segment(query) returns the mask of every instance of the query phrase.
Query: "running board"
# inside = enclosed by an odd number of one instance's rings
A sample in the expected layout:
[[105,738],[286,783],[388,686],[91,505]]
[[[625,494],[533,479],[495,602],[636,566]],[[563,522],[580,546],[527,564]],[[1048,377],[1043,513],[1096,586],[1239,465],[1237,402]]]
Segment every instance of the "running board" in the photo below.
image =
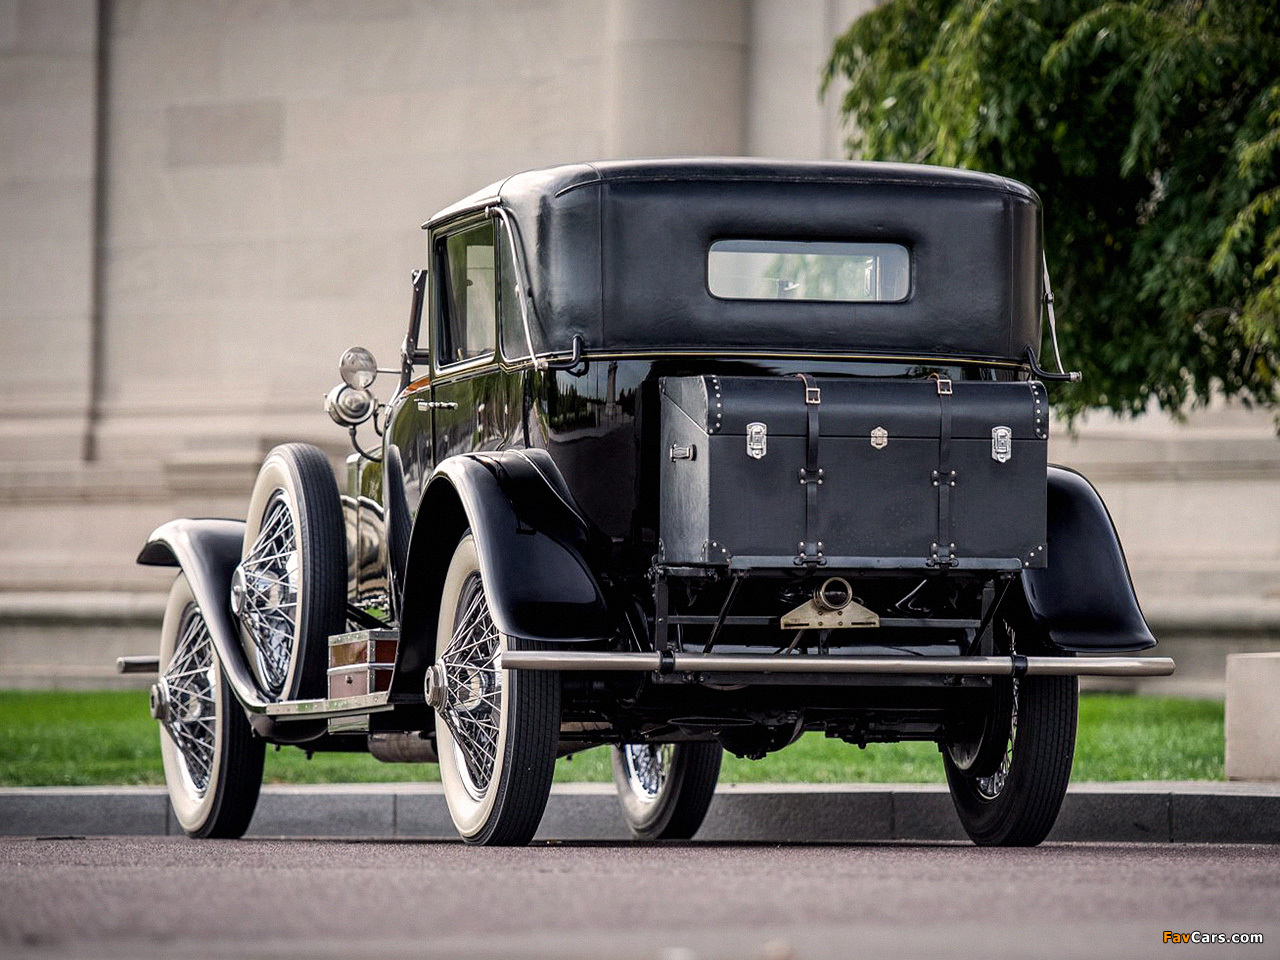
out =
[[330,718],[390,711],[403,698],[398,698],[396,703],[391,702],[391,694],[387,691],[341,698],[285,701],[269,703],[259,712],[281,721],[299,719]]
[[636,652],[542,651],[509,651],[503,654],[502,667],[512,669],[575,671],[629,671],[666,673],[855,674],[899,675],[1074,676],[1156,677],[1171,675],[1176,667],[1172,658],[1163,657],[970,656],[940,657],[871,657],[816,655],[760,655]]

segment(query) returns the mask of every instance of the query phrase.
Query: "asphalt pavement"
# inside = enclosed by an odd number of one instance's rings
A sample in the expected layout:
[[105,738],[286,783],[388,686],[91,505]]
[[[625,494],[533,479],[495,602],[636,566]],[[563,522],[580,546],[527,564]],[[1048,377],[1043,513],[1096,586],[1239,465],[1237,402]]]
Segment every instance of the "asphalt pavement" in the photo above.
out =
[[[688,844],[544,843],[521,849],[477,849],[434,841],[283,840],[203,841],[158,837],[0,840],[0,956],[162,957],[523,958],[650,960],[811,960],[859,957],[1280,957],[1280,847],[1244,845],[1047,844],[1031,850],[987,850],[959,844]],[[1164,933],[1263,933],[1263,944],[1210,944],[1179,951],[1165,944]]]

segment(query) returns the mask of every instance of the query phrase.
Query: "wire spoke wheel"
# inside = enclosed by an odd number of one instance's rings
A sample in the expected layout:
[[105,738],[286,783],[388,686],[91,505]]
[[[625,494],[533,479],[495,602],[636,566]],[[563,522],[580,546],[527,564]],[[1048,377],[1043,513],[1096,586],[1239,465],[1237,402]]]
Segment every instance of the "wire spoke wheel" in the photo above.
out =
[[236,586],[243,591],[238,611],[242,621],[254,637],[260,675],[268,692],[279,697],[288,678],[298,635],[299,563],[296,529],[284,490],[276,490],[270,495],[257,537],[249,547],[240,567]]
[[720,743],[696,741],[671,744],[630,743],[613,747],[613,775],[624,819],[634,837],[646,840],[691,838],[701,826],[711,802],[718,779],[723,753]]
[[1009,724],[1009,730],[1004,753],[996,770],[988,776],[979,776],[974,778],[974,786],[977,793],[985,800],[993,801],[999,797],[1007,784],[1012,761],[1017,733],[1017,717],[1020,680],[1013,677],[1010,682],[1012,703]]
[[502,673],[499,667],[499,636],[488,607],[479,573],[474,571],[464,583],[460,605],[463,612],[455,627],[450,644],[438,662],[443,678],[443,716],[453,736],[459,772],[468,793],[477,801],[482,799],[491,782],[497,759],[502,701]]
[[474,541],[469,534],[461,539],[447,573],[441,600],[435,660],[427,675],[427,698],[436,711],[437,751],[446,800],[457,830],[467,842],[491,845],[524,844],[533,838],[549,796],[560,726],[560,681],[558,673],[546,671],[513,672],[502,668],[502,655],[512,641],[497,629],[481,573]]
[[178,823],[192,837],[240,837],[247,828],[255,809],[262,775],[265,742],[253,735],[246,716],[225,681],[208,626],[185,577],[180,575],[173,584],[162,627],[160,651],[161,674],[151,690],[151,715],[159,722],[161,751],[170,801]]
[[327,638],[344,630],[346,608],[346,530],[334,475],[325,454],[313,446],[295,443],[275,447],[263,462],[251,495],[240,562],[232,578],[231,601],[249,664],[264,695],[277,700],[314,698],[326,694]]
[[215,754],[218,748],[218,706],[216,692],[218,678],[211,641],[205,620],[193,603],[184,609],[177,649],[158,685],[163,687],[167,708],[160,720],[178,749],[177,756],[181,772],[193,796],[202,797],[206,794],[213,772]]
[[655,802],[659,797],[670,776],[675,748],[674,744],[627,744],[620,748],[629,787],[636,797],[644,802]]

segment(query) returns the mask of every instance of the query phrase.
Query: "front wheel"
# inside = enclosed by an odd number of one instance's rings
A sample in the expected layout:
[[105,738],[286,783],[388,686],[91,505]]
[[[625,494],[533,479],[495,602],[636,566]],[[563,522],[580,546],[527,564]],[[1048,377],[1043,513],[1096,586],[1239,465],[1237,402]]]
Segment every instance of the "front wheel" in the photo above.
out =
[[502,668],[502,655],[518,642],[498,632],[491,615],[474,540],[469,533],[460,540],[444,580],[436,643],[436,662],[427,675],[427,698],[436,711],[435,723],[440,773],[445,796],[454,825],[466,842],[481,845],[525,845],[534,837],[549,797],[560,730],[560,676],[554,671],[513,671]]
[[612,748],[613,776],[624,818],[632,835],[640,840],[689,839],[698,831],[712,802],[724,751],[718,742],[687,742],[675,744],[627,744]]
[[159,661],[161,674],[151,691],[151,713],[160,723],[161,752],[169,798],[178,823],[189,836],[201,838],[238,838],[246,831],[254,813],[262,779],[265,743],[252,732],[247,718],[224,677],[207,626],[184,575],[179,575],[172,587],[163,620]]

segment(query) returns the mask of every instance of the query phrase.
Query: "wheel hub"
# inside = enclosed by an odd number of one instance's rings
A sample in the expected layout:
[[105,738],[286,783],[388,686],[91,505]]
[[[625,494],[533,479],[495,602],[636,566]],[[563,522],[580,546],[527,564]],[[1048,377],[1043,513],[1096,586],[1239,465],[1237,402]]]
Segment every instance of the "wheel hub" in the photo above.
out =
[[245,609],[247,589],[243,569],[238,564],[233,573],[230,591],[230,603],[233,614],[238,618],[242,616]]
[[163,677],[151,686],[149,694],[149,711],[152,718],[162,723],[166,722],[170,719],[171,697],[168,681]]
[[445,701],[446,680],[443,667],[438,663],[428,668],[424,683],[424,692],[427,705],[433,709],[439,710],[443,708]]

